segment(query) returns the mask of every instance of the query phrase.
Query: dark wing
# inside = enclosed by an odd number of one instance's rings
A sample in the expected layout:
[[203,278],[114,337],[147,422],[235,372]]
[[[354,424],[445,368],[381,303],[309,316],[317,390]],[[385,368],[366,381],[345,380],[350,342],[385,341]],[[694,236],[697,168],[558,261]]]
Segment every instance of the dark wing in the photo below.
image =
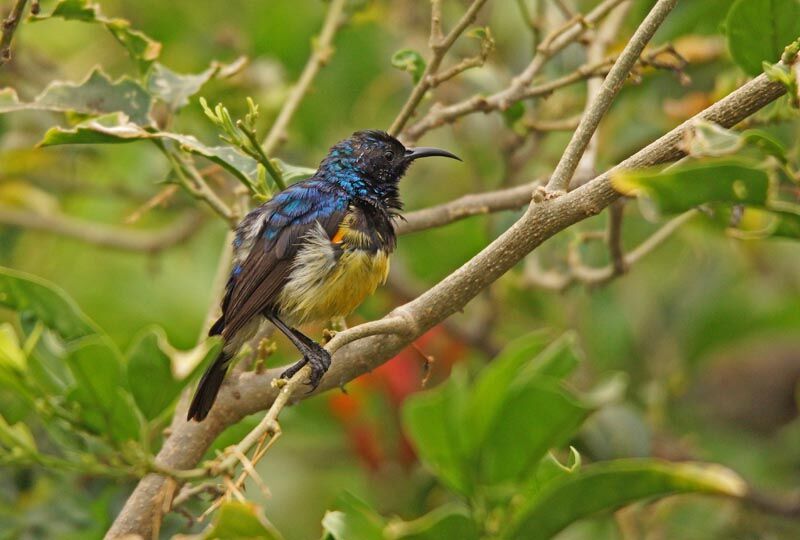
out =
[[[214,326],[211,333],[221,333],[227,338],[232,336],[252,319],[273,305],[291,270],[293,260],[300,247],[303,237],[319,223],[330,236],[334,235],[347,211],[348,201],[345,195],[335,187],[320,181],[309,180],[294,185],[279,194],[244,220],[241,227],[258,227],[258,232],[252,247],[243,262],[236,266],[229,282],[221,319]],[[248,232],[239,230],[240,235]]]

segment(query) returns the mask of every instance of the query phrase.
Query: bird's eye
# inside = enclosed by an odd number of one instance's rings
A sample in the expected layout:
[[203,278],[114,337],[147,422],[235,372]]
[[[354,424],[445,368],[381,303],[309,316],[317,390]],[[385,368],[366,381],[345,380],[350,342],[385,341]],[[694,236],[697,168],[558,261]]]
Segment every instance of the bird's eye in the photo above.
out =
[[389,162],[393,161],[394,157],[394,153],[390,151],[388,151],[384,153],[384,158]]

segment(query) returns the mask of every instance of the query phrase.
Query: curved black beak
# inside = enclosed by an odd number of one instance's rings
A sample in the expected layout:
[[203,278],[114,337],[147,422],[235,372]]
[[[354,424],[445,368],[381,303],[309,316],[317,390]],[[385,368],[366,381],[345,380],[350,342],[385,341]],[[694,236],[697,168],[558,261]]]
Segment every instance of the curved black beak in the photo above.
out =
[[414,160],[418,158],[435,156],[446,157],[462,161],[459,157],[452,153],[444,150],[433,147],[418,147],[416,148],[406,150],[406,158],[410,160]]

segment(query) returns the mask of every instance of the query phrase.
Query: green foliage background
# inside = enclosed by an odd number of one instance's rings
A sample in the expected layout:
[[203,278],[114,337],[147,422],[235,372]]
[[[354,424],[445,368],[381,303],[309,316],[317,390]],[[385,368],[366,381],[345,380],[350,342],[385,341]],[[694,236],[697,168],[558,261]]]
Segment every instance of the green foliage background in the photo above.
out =
[[[610,380],[624,381],[622,390],[552,441],[561,463],[569,463],[571,444],[587,462],[648,456],[688,458],[726,465],[759,489],[782,494],[798,485],[800,438],[796,394],[800,363],[800,253],[793,239],[742,240],[725,229],[727,224],[701,215],[623,277],[600,289],[571,288],[561,294],[525,287],[522,267],[501,279],[491,290],[496,312],[491,340],[501,344],[543,328],[553,338],[573,330],[583,358],[569,385],[584,392]],[[195,347],[209,299],[226,226],[212,214],[187,242],[158,254],[122,253],[50,234],[0,227],[0,265],[56,283],[87,317],[59,334],[82,351],[68,357],[74,365],[98,366],[91,356],[118,355],[127,370],[107,376],[131,384],[129,403],[105,394],[106,409],[123,418],[138,407],[150,428],[163,427],[173,400],[188,379],[172,376],[164,341],[181,350]],[[325,510],[358,508],[368,500],[370,511],[412,520],[453,498],[425,467],[399,460],[400,414],[381,384],[355,386],[362,422],[382,452],[378,462],[367,467],[364,449],[324,397],[304,402],[281,415],[285,435],[259,467],[273,495],[267,500],[252,485],[249,492],[287,539],[318,537]],[[245,116],[247,95],[261,106],[260,133],[265,132],[306,60],[326,7],[320,0],[200,2],[103,0],[103,14],[125,19],[163,45],[159,62],[180,73],[200,73],[215,60],[228,63],[245,54],[252,63],[232,80],[213,80],[199,93],[211,103],[224,102],[235,117]],[[170,164],[149,144],[34,147],[52,125],[67,125],[57,114],[29,111],[0,115],[0,203],[44,213],[57,212],[116,226],[164,186]],[[289,141],[278,153],[288,163],[314,168],[330,144],[359,128],[388,126],[410,90],[411,76],[391,67],[394,52],[401,49],[426,50],[429,2],[360,2],[350,23],[337,35],[335,56],[319,75],[291,125]],[[724,46],[729,0],[681,1],[654,41],[704,39],[698,47],[722,46],[723,52],[687,68],[692,81],[686,89],[668,72],[647,73],[640,84],[626,86],[601,129],[599,169],[615,163],[683,120],[678,110],[688,92],[708,101],[718,99],[761,68],[758,44],[735,34],[729,53]],[[14,466],[0,474],[0,538],[98,538],[106,530],[134,483],[126,474],[121,479],[45,466]],[[800,527],[793,521],[756,512],[731,500],[690,495],[630,507],[620,514],[599,514],[566,529],[558,539],[668,538],[673,539],[796,538]],[[0,69],[0,87],[14,87],[22,100],[31,100],[52,80],[81,81],[99,64],[113,79],[140,69],[101,25],[46,19],[20,28],[14,46],[15,63]],[[497,142],[506,128],[498,117],[479,115],[432,133],[422,142],[447,148],[464,157],[467,165],[457,171],[438,162],[418,164],[402,186],[407,209],[417,209],[468,193],[501,187],[507,182]],[[430,286],[471,257],[515,220],[514,212],[472,219],[401,238],[396,259],[421,286]],[[528,61],[532,42],[513,2],[494,2],[482,22],[490,27],[498,45],[486,69],[467,74],[467,91],[489,91]],[[784,100],[758,116],[759,128],[785,148],[789,162],[797,162],[799,121]],[[516,178],[521,182],[552,171],[569,134],[550,134]],[[171,127],[216,145],[217,131],[205,118],[195,95]],[[606,217],[599,215],[545,244],[539,257],[548,265],[562,265],[565,250],[580,232],[603,229]],[[135,226],[144,230],[164,226],[196,202],[181,193],[166,207],[147,212]],[[649,213],[630,203],[625,224],[625,245],[634,246],[657,228]],[[378,317],[402,301],[396,293],[383,289],[352,317],[353,323]],[[440,364],[461,362],[478,373],[490,356],[468,346],[438,352]],[[6,387],[0,387],[0,411],[10,424],[26,420],[31,406]],[[575,86],[551,96],[544,106],[548,112],[579,111],[584,89]],[[2,312],[1,353],[31,329],[10,310]],[[468,323],[483,317],[490,303],[482,297],[455,319]],[[568,49],[549,69],[560,73],[578,64],[578,47]],[[584,260],[600,266],[608,261],[602,245],[582,244]],[[136,421],[85,419],[97,431],[138,425]],[[653,2],[637,0],[625,27],[627,36]],[[185,518],[171,514],[164,525],[164,536],[186,528]],[[253,423],[246,422],[224,434],[217,448],[230,444]],[[446,486],[461,491],[448,470],[433,468]],[[281,342],[273,366],[292,359],[291,349]],[[124,453],[125,440],[139,436],[134,432],[110,433]],[[445,2],[446,17],[456,17],[464,7],[458,2]],[[455,50],[473,55],[475,44],[464,38]],[[537,407],[530,408],[527,421],[537,424]],[[32,423],[33,436],[44,437],[43,427]],[[514,456],[515,437],[507,437],[507,450]],[[142,438],[158,446],[156,432]],[[148,395],[147,382],[159,391]],[[55,2],[42,2],[45,13]],[[93,335],[100,327],[108,337]]]

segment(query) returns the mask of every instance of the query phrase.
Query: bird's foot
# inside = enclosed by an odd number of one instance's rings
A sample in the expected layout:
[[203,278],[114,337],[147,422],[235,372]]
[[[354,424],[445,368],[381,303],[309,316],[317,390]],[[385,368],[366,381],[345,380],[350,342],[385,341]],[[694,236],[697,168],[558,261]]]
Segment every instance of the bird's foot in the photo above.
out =
[[323,347],[316,347],[307,352],[303,359],[292,365],[281,374],[281,378],[288,379],[292,377],[304,367],[307,365],[312,369],[307,383],[310,387],[309,393],[314,391],[319,384],[322,378],[330,366],[331,362],[330,354]]

